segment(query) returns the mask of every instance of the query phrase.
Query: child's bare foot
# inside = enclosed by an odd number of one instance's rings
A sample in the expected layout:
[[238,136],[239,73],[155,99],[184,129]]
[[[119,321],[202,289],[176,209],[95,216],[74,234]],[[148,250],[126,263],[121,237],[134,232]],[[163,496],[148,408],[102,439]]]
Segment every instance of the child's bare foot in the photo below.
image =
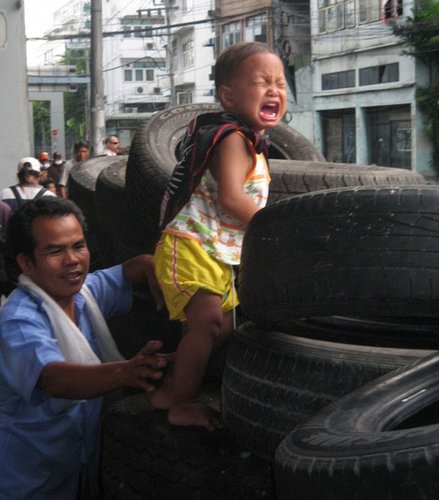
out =
[[215,410],[211,409],[196,401],[189,401],[187,402],[182,402],[174,404],[171,406],[168,412],[168,420],[171,425],[178,426],[192,426],[203,427],[212,432],[214,429],[222,427],[220,416]]

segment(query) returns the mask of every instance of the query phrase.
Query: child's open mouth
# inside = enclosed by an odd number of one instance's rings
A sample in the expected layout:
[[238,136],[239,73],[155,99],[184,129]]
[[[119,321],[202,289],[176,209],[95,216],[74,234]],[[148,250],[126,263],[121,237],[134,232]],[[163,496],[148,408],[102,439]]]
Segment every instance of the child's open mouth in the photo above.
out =
[[267,103],[262,106],[260,113],[261,118],[265,120],[269,120],[269,121],[277,119],[279,114],[279,104],[277,103]]

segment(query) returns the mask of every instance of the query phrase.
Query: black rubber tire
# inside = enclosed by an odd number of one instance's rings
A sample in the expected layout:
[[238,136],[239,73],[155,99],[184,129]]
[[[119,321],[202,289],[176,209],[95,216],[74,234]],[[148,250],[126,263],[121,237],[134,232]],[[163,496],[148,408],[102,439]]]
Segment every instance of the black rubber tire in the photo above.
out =
[[439,190],[433,186],[415,186],[411,187],[355,188],[343,188],[299,195],[272,205],[258,212],[250,222],[244,240],[239,279],[239,293],[243,315],[265,329],[288,331],[291,318],[335,315],[353,317],[438,317],[439,281]]
[[69,174],[68,186],[69,198],[73,200],[82,210],[89,223],[96,223],[96,216],[95,193],[97,180],[99,175],[102,170],[116,162],[121,161],[122,157],[117,157],[99,156],[84,161],[72,168]]
[[431,352],[427,350],[396,349],[335,343],[301,337],[302,331],[298,326],[295,336],[277,332],[267,332],[259,329],[253,324],[247,321],[236,330],[228,346],[222,386],[222,408],[226,424],[238,441],[263,457],[270,459],[281,440],[297,425],[331,402],[383,374],[402,366]]
[[[201,113],[218,111],[221,109],[215,104],[190,104],[192,105],[177,106],[158,113],[139,127],[131,143],[127,167],[126,186],[132,208],[132,213],[136,215],[140,227],[145,228],[141,236],[141,244],[145,251],[151,251],[153,244],[157,241],[159,234],[158,224],[161,200],[165,189],[177,161],[177,151],[188,124],[192,119]],[[280,124],[269,131],[269,135],[272,143],[270,154],[277,158],[293,158],[325,161],[324,157],[314,147],[311,142],[298,132],[284,124]]]
[[[103,489],[103,497],[107,500],[142,500],[148,498],[156,500],[259,500],[274,500],[271,463],[256,456],[236,445],[225,428],[211,432],[196,428],[172,427],[167,423],[164,411],[151,410],[143,395],[137,394],[118,402],[104,415],[103,428],[103,448],[101,474]],[[210,394],[204,394],[209,399]]]
[[274,159],[270,161],[271,180],[268,204],[270,204],[293,195],[316,191],[342,187],[371,186],[401,186],[425,184],[425,179],[422,175],[403,169],[376,166],[323,162],[319,161],[287,160]]
[[125,187],[125,181],[127,159],[126,155],[102,170],[99,174],[96,184],[96,190],[95,194],[97,218],[98,222],[97,235],[103,262],[107,266],[115,265],[143,252],[138,240],[138,235],[141,229],[137,224],[135,215],[132,214]]
[[95,195],[97,180],[100,172],[108,166],[120,161],[122,157],[117,158],[105,156],[99,156],[85,161],[73,167],[69,173],[68,188],[69,198],[75,202],[81,209],[84,215],[87,225],[86,237],[91,256],[91,261],[90,268],[92,271],[104,266],[100,250],[99,241],[97,237],[99,229],[99,222],[97,216],[97,211]]
[[324,317],[290,319],[290,328],[300,328],[302,337],[345,343],[381,347],[416,349],[428,349],[435,350],[439,349],[439,323],[436,319],[410,318],[387,318],[383,319],[371,318],[355,318],[336,316]]
[[438,352],[410,366],[381,378],[334,403],[290,433],[282,442],[275,453],[277,500],[297,499],[306,500],[321,499],[323,491],[325,500],[343,500],[347,499],[366,500],[406,500],[421,499],[436,500],[439,496],[439,483],[437,475],[439,459],[439,357]]

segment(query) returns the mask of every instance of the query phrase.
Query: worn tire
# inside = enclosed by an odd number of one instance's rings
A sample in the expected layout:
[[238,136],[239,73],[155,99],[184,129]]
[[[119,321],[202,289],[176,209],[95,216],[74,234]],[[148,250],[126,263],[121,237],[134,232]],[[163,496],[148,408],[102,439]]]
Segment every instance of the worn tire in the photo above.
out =
[[69,174],[68,186],[69,196],[82,210],[89,223],[96,224],[96,214],[95,193],[97,180],[101,171],[115,162],[120,161],[122,157],[117,158],[105,156],[99,156],[84,161],[72,168]]
[[439,379],[437,375],[439,368],[439,354],[434,354],[396,372],[385,376],[363,387],[331,405],[291,432],[278,447],[275,457],[277,499],[282,500],[292,499],[315,500],[322,498],[323,491],[325,500],[370,500],[408,500],[419,499],[434,500],[439,497],[439,482],[437,476],[439,465]]
[[299,195],[272,205],[258,212],[250,222],[244,240],[240,270],[240,299],[243,315],[264,328],[288,331],[290,320],[297,317],[329,316],[334,315],[353,317],[438,317],[439,281],[439,188],[432,186],[415,186],[411,187],[355,188],[342,188]]
[[314,339],[377,347],[382,347],[412,349],[426,349],[437,350],[439,346],[439,325],[435,318],[430,319],[416,318],[357,318],[337,316],[327,317],[297,318],[289,321],[290,328],[300,328],[301,336]]
[[[103,427],[103,448],[101,474],[103,489],[103,497],[107,500],[141,500],[148,498],[159,500],[234,500],[238,498],[244,500],[270,500],[274,499],[270,462],[262,459],[237,446],[230,437],[226,429],[221,429],[211,432],[196,428],[172,427],[167,423],[165,412],[152,410],[143,395],[137,394],[116,403],[104,416]],[[206,398],[212,397],[207,393],[203,393]]]
[[99,229],[99,222],[97,216],[97,211],[95,195],[97,179],[101,171],[108,166],[120,160],[120,158],[115,159],[114,157],[100,156],[82,162],[72,168],[69,174],[68,186],[69,198],[75,202],[81,209],[84,215],[87,225],[86,237],[91,256],[91,262],[90,269],[93,270],[100,268],[104,265],[101,254],[97,236]]
[[297,326],[295,335],[261,330],[248,321],[236,330],[228,346],[222,386],[222,401],[223,413],[226,424],[238,441],[265,458],[272,458],[276,447],[285,436],[299,424],[329,403],[383,374],[402,366],[431,352],[427,350],[415,350],[364,346],[329,342],[301,337],[303,329]]
[[270,204],[285,198],[298,194],[341,187],[372,186],[403,186],[425,184],[425,179],[422,175],[403,169],[365,165],[347,164],[295,159],[287,160],[274,159],[269,162],[271,179],[268,203]]
[[98,226],[97,235],[103,262],[107,266],[115,265],[143,252],[138,236],[143,229],[136,224],[136,217],[132,214],[125,187],[125,181],[127,157],[125,156],[102,170],[98,176],[95,195]]
[[[139,127],[131,143],[127,167],[126,186],[132,208],[132,213],[136,214],[139,226],[146,229],[141,236],[142,245],[145,251],[150,251],[159,236],[158,224],[161,200],[170,177],[177,161],[177,151],[188,124],[193,118],[202,113],[220,111],[217,104],[194,104],[174,107],[158,113]],[[296,158],[306,160],[324,160],[323,156],[303,135],[284,124],[280,124],[269,131],[269,135],[271,140],[270,155],[277,158]]]

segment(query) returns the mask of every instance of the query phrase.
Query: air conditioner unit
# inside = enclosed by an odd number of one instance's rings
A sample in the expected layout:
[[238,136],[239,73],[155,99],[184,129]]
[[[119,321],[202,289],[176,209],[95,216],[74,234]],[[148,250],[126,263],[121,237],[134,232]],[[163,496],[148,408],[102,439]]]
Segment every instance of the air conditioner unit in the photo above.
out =
[[202,44],[206,47],[215,47],[215,38],[209,38],[206,43]]
[[154,87],[153,89],[153,93],[156,94],[161,94],[161,87]]
[[137,87],[136,91],[138,94],[142,94],[144,92],[144,88],[142,87]]

